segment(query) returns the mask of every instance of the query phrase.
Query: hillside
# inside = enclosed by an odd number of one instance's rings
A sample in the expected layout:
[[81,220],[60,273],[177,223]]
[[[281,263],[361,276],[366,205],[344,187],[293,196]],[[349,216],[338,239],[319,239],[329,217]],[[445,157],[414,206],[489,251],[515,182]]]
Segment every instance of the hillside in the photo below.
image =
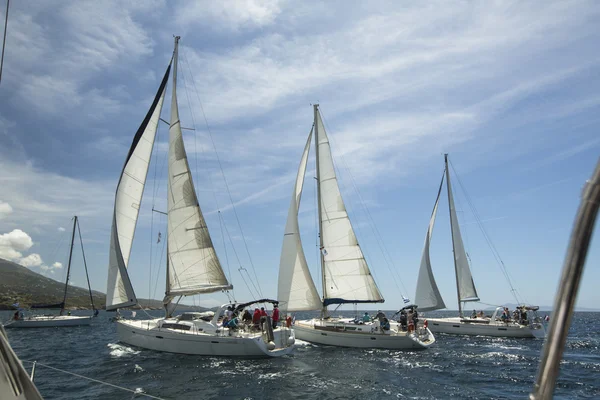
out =
[[[27,308],[32,304],[52,304],[61,302],[64,294],[64,283],[57,281],[34,272],[27,268],[0,258],[0,310],[12,309],[11,305],[18,301],[23,308]],[[70,286],[68,291],[67,308],[72,309],[87,309],[91,308],[88,289],[74,286]],[[95,307],[101,309],[105,308],[106,294],[96,291],[92,291]],[[138,299],[143,308],[162,309],[162,301],[156,300]],[[190,307],[182,305],[178,308]]]

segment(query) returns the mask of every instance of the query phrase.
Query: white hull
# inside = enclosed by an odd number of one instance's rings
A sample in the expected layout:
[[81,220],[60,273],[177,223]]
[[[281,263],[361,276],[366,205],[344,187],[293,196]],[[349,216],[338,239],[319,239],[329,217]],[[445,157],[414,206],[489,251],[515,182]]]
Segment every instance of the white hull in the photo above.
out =
[[465,335],[474,335],[498,337],[533,338],[545,338],[545,331],[543,325],[539,324],[525,325],[521,325],[513,322],[507,323],[485,319],[475,319],[454,317],[452,318],[427,318],[429,329],[435,333],[441,333]]
[[274,330],[274,347],[271,351],[261,332],[247,332],[239,331],[230,333],[228,329],[218,328],[207,322],[194,321],[194,326],[189,330],[174,329],[161,327],[162,323],[183,324],[175,319],[157,319],[153,320],[120,320],[116,322],[119,341],[134,346],[157,351],[194,355],[217,356],[266,357],[277,357],[289,354],[294,350],[294,331],[287,328],[278,328]]
[[432,345],[436,341],[433,335],[427,328],[420,328],[419,334],[399,331],[394,327],[389,331],[382,332],[375,323],[355,324],[349,319],[331,319],[327,320],[317,319],[308,320],[296,321],[293,328],[297,339],[313,343],[343,347],[368,348],[393,349],[400,350],[423,349]]
[[66,327],[73,326],[90,325],[92,317],[86,316],[33,316],[25,319],[14,320],[7,324],[4,328],[33,328],[56,327]]

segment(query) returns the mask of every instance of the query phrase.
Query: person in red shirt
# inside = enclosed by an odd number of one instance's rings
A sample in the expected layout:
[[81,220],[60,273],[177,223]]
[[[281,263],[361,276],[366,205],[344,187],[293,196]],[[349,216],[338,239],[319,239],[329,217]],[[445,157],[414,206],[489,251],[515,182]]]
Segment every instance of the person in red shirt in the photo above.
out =
[[252,319],[252,321],[254,328],[258,329],[260,321],[261,314],[258,308],[255,308],[254,313]]
[[268,315],[264,308],[265,307],[261,307],[260,311],[260,315],[261,317],[263,316],[268,317]]
[[272,315],[272,319],[273,323],[272,325],[274,329],[277,327],[279,320],[280,317],[279,312],[278,305],[275,304],[274,307]]

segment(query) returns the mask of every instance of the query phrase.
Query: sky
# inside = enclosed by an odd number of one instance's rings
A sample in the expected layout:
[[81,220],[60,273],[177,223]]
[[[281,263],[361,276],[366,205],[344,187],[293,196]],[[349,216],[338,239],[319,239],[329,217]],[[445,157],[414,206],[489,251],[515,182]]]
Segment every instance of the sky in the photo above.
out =
[[[468,2],[373,2],[211,1],[25,1],[11,2],[3,76],[0,85],[0,256],[56,279],[64,280],[73,215],[79,216],[92,287],[105,293],[114,193],[129,146],[154,97],[173,51],[173,34],[181,35],[178,92],[182,124],[185,142],[198,196],[220,259],[235,288],[231,296],[242,302],[257,296],[276,297],[278,267],[286,217],[298,165],[313,118],[312,104],[319,103],[330,140],[342,192],[361,247],[386,301],[385,306],[367,305],[359,307],[394,309],[414,293],[423,244],[443,168],[443,153],[450,153],[457,210],[480,301],[490,305],[514,302],[510,289],[468,206],[471,201],[523,300],[538,305],[552,305],[581,192],[600,156],[600,58],[598,54],[600,3],[594,1]],[[165,233],[165,218],[151,209],[166,210],[166,173],[167,128],[160,126],[128,269],[138,298],[162,298],[164,290],[164,240],[157,244],[158,232]],[[457,309],[447,202],[443,195],[431,245],[432,267],[447,307]],[[309,162],[299,219],[307,261],[320,289],[315,226],[314,154]],[[577,302],[580,307],[599,308],[600,235],[595,234]],[[75,247],[71,282],[79,286],[86,284],[80,249]],[[188,298],[186,303],[215,306],[228,300],[222,292]],[[168,120],[171,82],[162,114]]]

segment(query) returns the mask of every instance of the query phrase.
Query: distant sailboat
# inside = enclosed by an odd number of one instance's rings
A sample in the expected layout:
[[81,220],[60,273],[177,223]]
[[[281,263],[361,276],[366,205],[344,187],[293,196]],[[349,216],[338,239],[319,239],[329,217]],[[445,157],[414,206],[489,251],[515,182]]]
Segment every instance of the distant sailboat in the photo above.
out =
[[469,318],[463,317],[463,303],[480,301],[472,276],[462,239],[455,206],[448,165],[448,157],[446,153],[445,158],[445,168],[437,195],[426,236],[418,278],[415,300],[419,307],[419,311],[430,311],[447,308],[438,289],[431,266],[429,251],[432,234],[444,181],[446,179],[454,260],[459,313],[459,317],[443,318],[428,318],[430,331],[442,333],[507,337],[545,337],[544,328],[539,317],[527,318],[527,312],[534,315],[539,307],[531,306],[520,306],[516,311],[519,315],[516,319],[506,315],[502,316],[504,311],[503,307],[498,307],[490,317],[473,315]]
[[[296,321],[294,325],[295,334],[298,339],[321,344],[350,347],[401,349],[416,349],[429,347],[436,340],[426,327],[421,327],[414,333],[403,332],[398,326],[391,329],[383,329],[378,320],[365,322],[349,318],[334,318],[327,315],[327,306],[335,304],[380,303],[384,300],[373,278],[356,238],[341,195],[335,172],[328,138],[319,112],[318,105],[314,105],[314,124],[304,149],[294,187],[285,230],[281,255],[278,285],[278,296],[283,310],[290,311],[322,310],[321,318]],[[320,254],[324,298],[320,298],[308,268],[299,232],[298,213],[313,131],[315,138],[318,208],[319,220]]]
[[[79,316],[63,315],[65,311],[67,299],[74,243],[76,230],[78,229],[78,217],[74,215],[73,226],[65,286],[63,300],[61,303],[51,304],[33,304],[30,309],[60,309],[60,315],[38,315],[22,316],[18,309],[10,322],[4,326],[7,328],[33,328],[56,327],[64,327],[84,325],[90,325],[92,316]],[[91,291],[91,287],[89,287],[91,304],[95,314],[96,312]],[[86,268],[86,276],[87,274],[87,266]]]
[[161,351],[199,355],[273,357],[289,354],[293,349],[294,338],[292,330],[286,327],[271,328],[267,322],[264,330],[225,327],[218,320],[225,307],[231,307],[234,313],[239,313],[243,308],[259,302],[278,303],[272,300],[261,300],[240,305],[226,304],[213,316],[208,317],[202,313],[187,313],[174,317],[172,315],[179,301],[174,302],[174,298],[204,293],[211,293],[234,288],[226,278],[215,250],[197,199],[184,144],[178,111],[177,90],[178,37],[176,37],[174,53],[151,107],[136,134],[126,160],[116,191],[111,237],[106,310],[111,311],[138,305],[137,299],[128,274],[127,268],[154,141],[170,73],[173,68],[173,81],[169,135],[168,168],[168,192],[167,272],[164,302],[166,317],[148,320],[117,320],[117,332],[120,341],[135,346]]

